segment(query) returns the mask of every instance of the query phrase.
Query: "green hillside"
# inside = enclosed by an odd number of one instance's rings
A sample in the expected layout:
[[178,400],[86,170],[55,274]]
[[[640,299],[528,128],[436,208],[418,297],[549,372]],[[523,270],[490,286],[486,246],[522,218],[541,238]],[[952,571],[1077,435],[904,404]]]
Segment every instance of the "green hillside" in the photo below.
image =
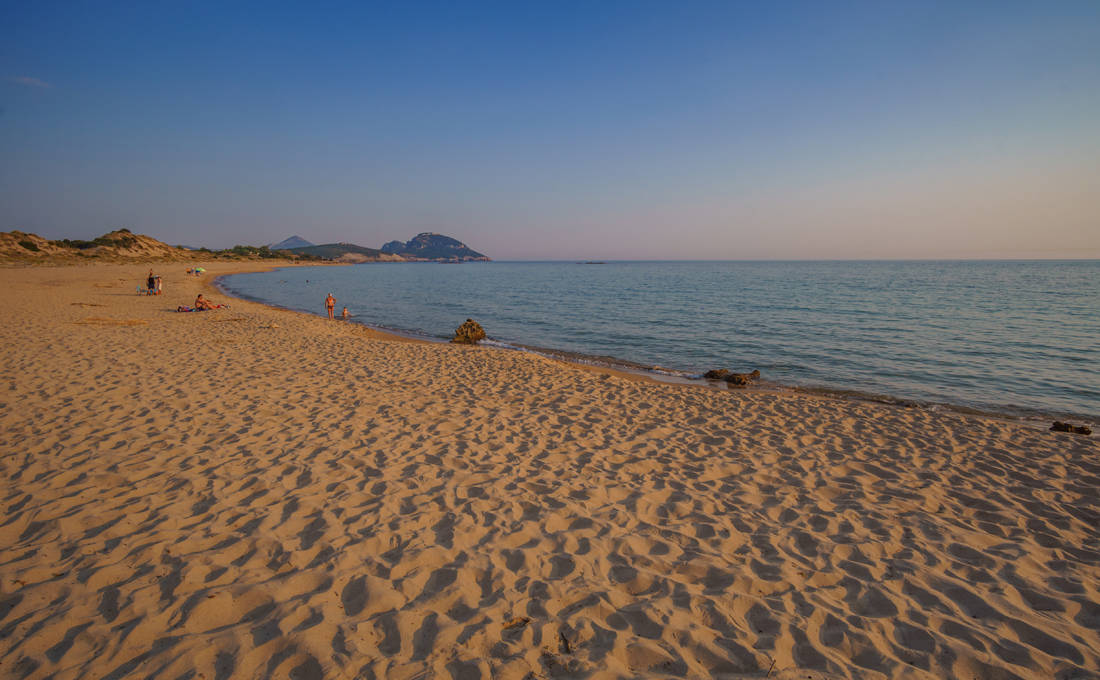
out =
[[383,254],[381,250],[364,247],[348,243],[334,243],[289,249],[289,252],[302,255],[310,255],[328,259],[336,259],[348,253],[361,255],[371,259],[380,259]]

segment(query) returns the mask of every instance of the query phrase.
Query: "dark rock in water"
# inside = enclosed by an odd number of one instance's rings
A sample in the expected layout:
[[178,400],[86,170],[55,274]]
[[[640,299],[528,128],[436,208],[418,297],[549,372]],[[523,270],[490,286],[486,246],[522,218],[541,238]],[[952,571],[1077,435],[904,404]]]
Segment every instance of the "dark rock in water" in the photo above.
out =
[[746,374],[731,373],[725,377],[726,382],[732,386],[744,387],[759,379],[761,375],[760,370],[755,370],[750,373]]
[[471,319],[467,319],[464,323],[455,330],[455,336],[451,342],[462,344],[475,344],[479,341],[485,339],[486,335],[480,324]]
[[703,377],[709,380],[724,380],[729,384],[735,386],[746,386],[759,379],[761,376],[760,370],[755,370],[750,373],[733,373],[726,369],[715,369],[706,372]]
[[1055,421],[1050,429],[1051,431],[1066,432],[1087,435],[1091,435],[1092,431],[1088,426],[1075,426],[1071,424],[1058,421]]

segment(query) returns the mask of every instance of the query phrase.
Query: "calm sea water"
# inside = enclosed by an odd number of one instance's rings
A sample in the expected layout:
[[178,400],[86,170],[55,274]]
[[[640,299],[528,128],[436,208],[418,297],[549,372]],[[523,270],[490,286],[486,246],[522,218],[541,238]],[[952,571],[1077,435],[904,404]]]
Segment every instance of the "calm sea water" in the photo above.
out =
[[445,339],[468,317],[478,320],[494,341],[662,367],[692,377],[712,368],[759,369],[771,383],[849,391],[1020,414],[1100,416],[1100,261],[1029,262],[613,262],[605,264],[548,263],[392,264],[300,268],[226,277],[220,284],[234,294],[316,314],[324,314],[323,299],[330,290],[360,323]]

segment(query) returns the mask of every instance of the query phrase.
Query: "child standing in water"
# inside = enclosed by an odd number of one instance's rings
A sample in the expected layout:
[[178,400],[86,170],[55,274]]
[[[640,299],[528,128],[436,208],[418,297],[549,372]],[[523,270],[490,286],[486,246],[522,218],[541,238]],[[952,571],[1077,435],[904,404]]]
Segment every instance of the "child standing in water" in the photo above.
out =
[[348,308],[345,306],[344,308],[343,306],[342,315],[341,313],[342,320],[348,320],[349,316]]

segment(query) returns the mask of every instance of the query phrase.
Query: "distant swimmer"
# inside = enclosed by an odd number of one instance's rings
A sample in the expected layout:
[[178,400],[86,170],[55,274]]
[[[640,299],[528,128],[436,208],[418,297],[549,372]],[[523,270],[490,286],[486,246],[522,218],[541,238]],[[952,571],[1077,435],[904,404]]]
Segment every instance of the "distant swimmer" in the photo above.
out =
[[335,320],[334,311],[336,300],[330,291],[326,297],[325,301],[328,317],[331,320]]
[[343,307],[342,314],[341,313],[342,320],[348,320],[349,316],[349,312],[347,306]]

